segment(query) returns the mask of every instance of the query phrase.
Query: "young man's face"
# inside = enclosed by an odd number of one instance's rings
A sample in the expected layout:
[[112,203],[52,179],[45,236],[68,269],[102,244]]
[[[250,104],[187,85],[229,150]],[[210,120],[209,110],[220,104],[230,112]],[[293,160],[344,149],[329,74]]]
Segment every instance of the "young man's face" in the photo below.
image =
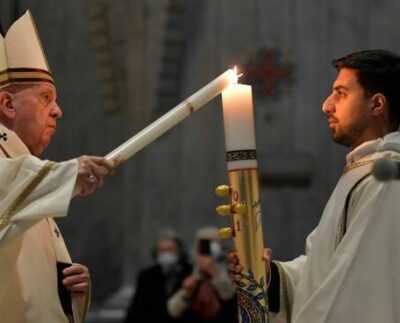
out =
[[45,148],[49,145],[51,139],[56,130],[56,120],[62,116],[62,112],[56,101],[57,96],[55,87],[46,83],[41,83],[23,89],[12,94],[12,104],[15,110],[15,118],[13,122],[13,129],[28,148],[32,154],[37,156],[41,154]]
[[351,147],[353,149],[365,141],[370,140],[375,138],[369,138],[369,132],[372,120],[370,112],[373,105],[373,100],[365,96],[364,90],[358,82],[357,72],[354,69],[342,68],[339,73],[333,85],[333,93],[327,98],[323,104],[322,110],[327,114],[329,126],[332,133],[332,137],[335,142]]

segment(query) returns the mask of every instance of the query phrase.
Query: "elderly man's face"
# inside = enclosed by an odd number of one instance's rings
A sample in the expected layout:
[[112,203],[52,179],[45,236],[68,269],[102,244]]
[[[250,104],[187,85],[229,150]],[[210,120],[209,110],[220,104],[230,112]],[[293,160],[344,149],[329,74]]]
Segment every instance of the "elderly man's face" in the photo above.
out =
[[62,116],[62,112],[56,101],[57,95],[55,87],[46,83],[41,83],[23,89],[12,94],[12,104],[15,110],[15,118],[13,122],[13,129],[28,148],[32,154],[38,156],[46,149],[50,142],[52,137],[56,130],[56,120]]

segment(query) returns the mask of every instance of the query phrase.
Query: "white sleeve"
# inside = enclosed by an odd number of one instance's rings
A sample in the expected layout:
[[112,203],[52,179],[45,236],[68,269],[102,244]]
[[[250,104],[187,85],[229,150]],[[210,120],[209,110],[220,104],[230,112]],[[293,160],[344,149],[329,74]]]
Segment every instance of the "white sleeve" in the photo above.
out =
[[[29,155],[25,155],[15,159],[10,159],[0,158],[0,176],[1,180],[0,197],[0,246],[14,238],[42,219],[48,217],[61,217],[66,215],[73,192],[77,174],[77,163],[76,159],[59,163],[50,163]],[[31,185],[34,183],[38,185]]]
[[302,255],[290,261],[282,262],[275,261],[276,266],[277,265],[279,272],[279,289],[280,293],[279,298],[280,307],[278,313],[271,313],[271,323],[282,323],[290,321],[288,317],[290,317],[293,306],[293,302],[295,289],[298,283],[305,264],[307,259],[307,255],[312,245],[313,238],[315,235],[316,229],[308,235],[306,242],[306,255]]
[[284,270],[288,279],[290,284],[294,288],[297,284],[299,280],[307,258],[306,254],[307,255],[312,246],[312,243],[317,229],[314,229],[307,237],[306,241],[305,250],[305,255],[302,255],[290,261],[283,262],[279,262],[279,263]]

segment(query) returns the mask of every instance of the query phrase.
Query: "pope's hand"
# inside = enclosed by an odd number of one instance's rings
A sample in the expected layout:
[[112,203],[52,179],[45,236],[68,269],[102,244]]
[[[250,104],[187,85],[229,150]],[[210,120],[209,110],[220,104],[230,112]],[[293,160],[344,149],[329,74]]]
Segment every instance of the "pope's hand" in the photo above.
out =
[[115,162],[109,161],[103,157],[89,156],[81,156],[77,158],[78,162],[78,173],[75,185],[75,189],[74,192],[79,195],[84,196],[89,195],[102,186],[105,176],[114,172],[116,166],[117,166]]
[[63,283],[66,288],[70,291],[72,297],[83,297],[88,295],[90,288],[90,274],[88,268],[80,264],[75,263],[68,267],[63,270],[64,277]]
[[[243,268],[241,264],[240,266],[239,260],[235,252],[234,251],[230,251],[228,255],[228,269],[231,277],[231,281],[235,284],[236,284],[241,280]],[[272,256],[272,249],[266,247],[263,251],[262,259],[265,263],[265,269],[267,280],[268,281],[269,280],[270,264]]]

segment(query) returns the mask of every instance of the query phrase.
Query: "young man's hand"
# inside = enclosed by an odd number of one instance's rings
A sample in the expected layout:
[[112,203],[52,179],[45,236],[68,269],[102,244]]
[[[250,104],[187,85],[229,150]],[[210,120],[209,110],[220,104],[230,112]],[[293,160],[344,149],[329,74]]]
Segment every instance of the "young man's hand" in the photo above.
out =
[[[231,278],[232,283],[236,284],[241,280],[242,276],[243,266],[239,264],[239,259],[234,251],[230,251],[228,254],[228,268]],[[268,248],[264,248],[263,252],[262,259],[265,263],[265,269],[267,280],[268,282],[269,278],[270,264],[272,256],[272,249]]]

